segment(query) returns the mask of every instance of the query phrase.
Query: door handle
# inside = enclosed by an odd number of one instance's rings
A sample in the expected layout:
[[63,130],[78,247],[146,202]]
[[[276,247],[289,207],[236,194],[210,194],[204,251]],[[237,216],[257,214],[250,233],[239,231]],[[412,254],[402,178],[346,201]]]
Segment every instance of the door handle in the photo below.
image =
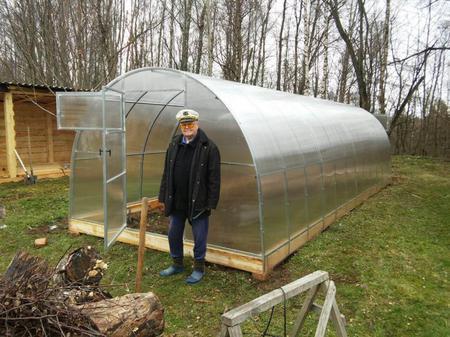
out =
[[[107,150],[104,151],[107,153],[109,153],[110,158],[111,156],[111,149]],[[99,149],[99,155],[101,156],[103,152],[103,150],[101,149]]]

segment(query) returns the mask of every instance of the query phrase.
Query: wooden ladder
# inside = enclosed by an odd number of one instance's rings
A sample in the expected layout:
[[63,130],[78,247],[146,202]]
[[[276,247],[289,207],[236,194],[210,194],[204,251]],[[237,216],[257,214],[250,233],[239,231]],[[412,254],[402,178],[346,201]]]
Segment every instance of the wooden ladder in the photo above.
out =
[[[298,337],[308,313],[312,311],[320,313],[318,325],[316,330],[315,337],[324,337],[330,317],[332,321],[339,337],[347,337],[345,326],[345,318],[340,312],[335,298],[336,290],[334,282],[330,280],[327,272],[323,271],[317,271],[261,296],[241,306],[224,313],[221,318],[222,323],[219,337],[243,337],[240,325],[250,317],[257,315],[289,299],[302,293],[307,292],[305,300],[295,321],[291,331],[288,335],[290,337]],[[323,306],[314,303],[319,291],[323,291],[325,295]]]

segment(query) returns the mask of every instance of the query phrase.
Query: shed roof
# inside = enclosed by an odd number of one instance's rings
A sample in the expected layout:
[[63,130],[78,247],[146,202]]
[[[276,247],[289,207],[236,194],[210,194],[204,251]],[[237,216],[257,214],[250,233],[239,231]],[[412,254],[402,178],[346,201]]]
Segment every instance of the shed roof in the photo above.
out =
[[[80,90],[70,87],[58,86],[41,84],[31,83],[18,82],[8,81],[0,81],[0,92],[5,92],[9,91],[11,87],[20,88],[28,88],[41,89],[45,89],[53,91],[78,91]],[[84,91],[86,90],[82,90],[80,91]]]

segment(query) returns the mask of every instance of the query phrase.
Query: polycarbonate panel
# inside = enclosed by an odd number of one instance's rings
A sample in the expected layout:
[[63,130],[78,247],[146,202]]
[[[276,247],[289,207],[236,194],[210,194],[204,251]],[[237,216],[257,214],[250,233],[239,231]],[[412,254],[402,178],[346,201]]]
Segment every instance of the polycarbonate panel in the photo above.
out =
[[111,128],[120,128],[121,117],[120,102],[120,95],[110,92],[104,95],[100,92],[96,93],[57,93],[57,120],[59,129],[97,129],[103,127],[103,104],[105,104],[105,111],[109,112],[105,116],[105,126]]
[[187,106],[199,112],[200,116],[199,125],[214,142],[219,148],[222,162],[229,163],[246,164],[253,165],[253,161],[248,146],[241,129],[232,115],[214,93],[198,82],[192,79],[187,79]]
[[126,120],[126,129],[131,131],[126,133],[127,153],[142,153],[149,128],[151,124],[155,117],[158,110],[155,106],[144,104],[135,104],[127,103],[125,109],[127,117]]
[[[210,222],[208,237],[208,243],[217,246],[257,254],[261,254],[261,237],[259,217],[259,205],[256,180],[254,167],[222,164],[221,169],[222,183],[219,203],[217,209],[212,211]],[[192,240],[192,233],[189,225],[185,233],[187,239]]]
[[146,142],[141,145],[145,146],[145,152],[155,152],[166,151],[171,140],[174,135],[176,129],[178,124],[175,117],[177,113],[180,109],[175,107],[165,106],[154,106],[154,110],[155,108],[157,117],[150,122],[148,128],[148,133],[144,136],[146,136]]
[[163,89],[161,90],[149,90],[129,91],[125,92],[127,93],[125,101],[131,103],[145,104],[152,105],[167,105],[183,106],[184,102],[184,89]]
[[122,131],[113,132],[109,131],[106,136],[106,152],[107,150],[106,158],[108,167],[107,168],[107,179],[114,177],[123,172],[125,168],[125,163],[122,158],[124,152],[123,146],[126,144],[123,144],[123,139],[124,135]]
[[105,246],[110,246],[126,225],[126,208],[124,208],[125,192],[123,188],[124,184],[125,175],[124,175],[108,183],[106,192],[107,196],[107,220],[108,228],[105,227]]
[[336,167],[334,161],[329,161],[322,164],[322,171],[323,193],[323,204],[322,211],[324,216],[331,212],[337,207],[336,202],[336,179],[335,175]]
[[56,93],[57,105],[57,115],[58,129],[91,128],[103,128],[102,97],[101,91],[97,93]]
[[127,164],[126,168],[127,172],[127,202],[132,202],[141,200],[141,163],[142,155],[137,155],[135,156],[127,156]]
[[322,218],[323,214],[322,209],[322,181],[321,164],[313,164],[305,167],[306,175],[307,196],[308,214],[308,223],[311,224]]
[[[135,101],[140,96],[142,92],[147,92],[147,94],[143,99],[143,103],[155,103],[151,101],[157,99],[166,100],[169,96],[174,97],[169,104],[181,107],[185,105],[185,91],[186,79],[185,75],[179,72],[153,68],[144,68],[129,72],[117,78],[110,83],[109,86],[127,93],[135,92],[134,97]],[[179,92],[175,97],[175,93]],[[130,99],[134,98],[130,95]],[[144,98],[148,96],[150,98]]]
[[266,253],[278,247],[286,242],[289,238],[289,229],[286,211],[285,185],[284,172],[265,176],[260,176],[261,191],[263,196],[262,200],[263,210],[264,242],[264,249]]
[[165,153],[161,153],[157,154],[148,154],[144,156],[143,163],[143,179],[142,186],[143,196],[150,197],[157,197],[159,193],[160,184],[163,171],[164,167]]
[[289,217],[291,225],[290,228],[290,237],[301,232],[307,228],[308,224],[308,212],[306,196],[306,188],[305,169],[302,167],[298,168],[292,169],[286,171],[286,173],[288,184]]
[[338,207],[346,202],[351,199],[351,195],[350,190],[351,186],[349,186],[350,182],[347,172],[347,158],[343,157],[335,161],[335,182],[336,186],[335,193],[335,203],[336,207]]
[[70,217],[76,219],[81,219],[103,223],[103,172],[101,156],[99,154],[102,138],[101,131],[79,131],[76,135],[74,143],[74,150],[71,168]]
[[108,128],[119,129],[124,129],[122,124],[123,120],[122,112],[123,114],[122,100],[122,96],[119,94],[111,91],[107,91],[103,98],[103,100],[105,111],[105,122],[104,127],[110,129]]

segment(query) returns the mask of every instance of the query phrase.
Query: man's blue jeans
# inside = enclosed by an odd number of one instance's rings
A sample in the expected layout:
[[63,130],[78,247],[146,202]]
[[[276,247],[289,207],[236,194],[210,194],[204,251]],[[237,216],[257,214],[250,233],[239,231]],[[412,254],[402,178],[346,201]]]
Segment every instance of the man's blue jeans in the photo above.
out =
[[[168,235],[170,250],[170,254],[172,258],[183,258],[183,235],[187,217],[179,215],[170,215],[169,230]],[[192,229],[194,240],[194,260],[205,260],[207,240],[209,217],[207,216],[202,216],[192,221]]]

